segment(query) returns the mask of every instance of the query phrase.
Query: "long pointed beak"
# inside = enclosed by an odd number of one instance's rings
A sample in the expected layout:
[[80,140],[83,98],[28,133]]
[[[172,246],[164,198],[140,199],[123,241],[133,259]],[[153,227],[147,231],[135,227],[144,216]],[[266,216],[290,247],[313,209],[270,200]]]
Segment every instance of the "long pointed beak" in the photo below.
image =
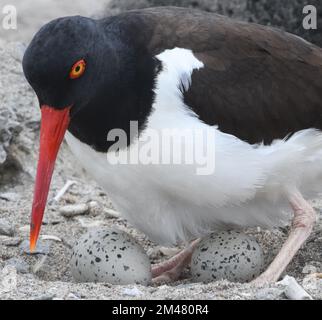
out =
[[41,119],[40,142],[40,147],[37,171],[34,194],[34,197],[32,209],[30,233],[30,251],[33,252],[35,250],[41,227],[51,181],[58,152],[69,124],[70,120],[70,107],[59,110],[46,105],[41,106]]

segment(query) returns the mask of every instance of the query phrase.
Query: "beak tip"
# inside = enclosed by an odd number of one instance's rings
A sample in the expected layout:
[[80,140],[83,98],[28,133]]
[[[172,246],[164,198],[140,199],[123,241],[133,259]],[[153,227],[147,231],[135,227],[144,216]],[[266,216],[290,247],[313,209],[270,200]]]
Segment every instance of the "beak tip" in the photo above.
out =
[[35,251],[37,244],[37,239],[35,238],[33,234],[31,234],[30,237],[30,242],[29,247],[30,253],[33,253]]

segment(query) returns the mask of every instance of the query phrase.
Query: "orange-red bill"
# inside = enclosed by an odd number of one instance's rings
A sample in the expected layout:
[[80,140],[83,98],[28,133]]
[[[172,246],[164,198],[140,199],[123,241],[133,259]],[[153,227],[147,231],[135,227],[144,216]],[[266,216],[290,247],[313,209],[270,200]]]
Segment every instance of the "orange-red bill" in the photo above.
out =
[[70,107],[58,110],[44,104],[41,108],[41,119],[40,142],[39,158],[34,193],[34,197],[32,209],[30,232],[30,251],[33,252],[35,250],[41,227],[51,181],[58,152],[69,124],[70,120]]

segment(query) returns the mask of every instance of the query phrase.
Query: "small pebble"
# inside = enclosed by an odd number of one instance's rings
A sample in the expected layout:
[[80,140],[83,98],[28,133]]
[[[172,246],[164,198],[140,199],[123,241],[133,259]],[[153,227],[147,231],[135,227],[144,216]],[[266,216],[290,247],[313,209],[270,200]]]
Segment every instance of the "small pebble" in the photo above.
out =
[[14,257],[10,259],[5,261],[5,266],[12,266],[16,268],[17,272],[24,274],[29,273],[30,267],[28,263],[23,260],[19,258]]
[[312,296],[297,282],[295,278],[287,275],[283,278],[283,280],[277,283],[283,287],[283,289],[284,293],[287,298],[291,300],[313,300]]
[[70,293],[66,296],[65,300],[81,300],[81,298],[75,294],[74,293]]
[[78,217],[77,216],[77,220],[83,228],[87,229],[96,228],[104,225],[104,221],[98,220],[86,219]]
[[22,241],[22,239],[18,237],[14,237],[0,236],[0,244],[1,244],[8,247],[14,247],[20,245],[20,244]]
[[143,295],[142,291],[141,291],[136,287],[132,287],[134,288],[125,288],[123,291],[123,295],[128,296],[134,297],[138,297],[142,295]]
[[17,201],[19,199],[19,195],[15,193],[1,193],[0,195],[0,199],[8,201]]
[[77,204],[75,205],[69,205],[61,207],[60,210],[59,209],[61,215],[67,218],[71,218],[76,216],[88,214],[89,212],[89,206],[86,204]]
[[120,213],[112,209],[105,209],[104,212],[109,218],[120,218]]
[[5,220],[4,219],[0,219],[0,235],[9,236],[10,236],[10,237],[14,235],[14,230],[12,226]]
[[41,234],[40,239],[45,240],[49,240],[57,242],[62,242],[62,239],[56,236],[50,235],[42,235]]

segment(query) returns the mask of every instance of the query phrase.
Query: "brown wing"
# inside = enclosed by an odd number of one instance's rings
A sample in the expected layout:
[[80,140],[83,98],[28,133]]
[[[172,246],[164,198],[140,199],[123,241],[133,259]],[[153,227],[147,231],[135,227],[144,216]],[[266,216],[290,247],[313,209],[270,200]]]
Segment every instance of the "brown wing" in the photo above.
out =
[[322,50],[298,37],[273,28],[252,24],[239,22],[215,14],[186,9],[172,8],[156,8],[127,13],[132,19],[131,33],[155,55],[168,48],[180,47],[191,49],[206,67],[193,73],[191,87],[184,95],[186,102],[204,122],[212,125],[217,124],[222,131],[232,134],[251,143],[263,142],[268,143],[277,138],[283,138],[292,133],[307,128],[315,128],[322,129]]

